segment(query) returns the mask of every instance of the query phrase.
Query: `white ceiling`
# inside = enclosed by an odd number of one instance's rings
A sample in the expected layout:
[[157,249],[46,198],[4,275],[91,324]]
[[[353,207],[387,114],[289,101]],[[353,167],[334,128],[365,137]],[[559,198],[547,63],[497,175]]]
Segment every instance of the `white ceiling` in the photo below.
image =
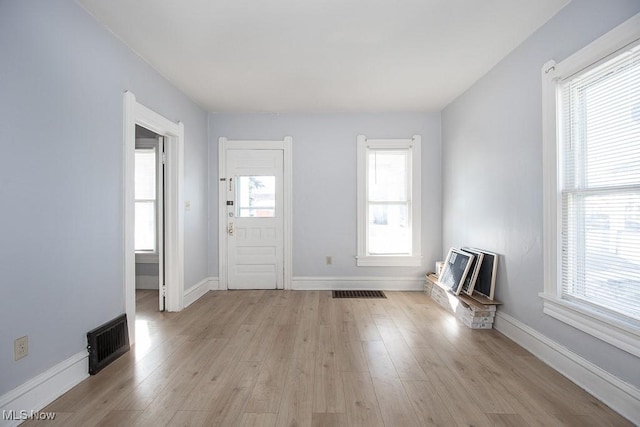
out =
[[180,0],[78,0],[80,4],[184,93],[211,112],[310,112],[439,111],[463,92],[571,0]]

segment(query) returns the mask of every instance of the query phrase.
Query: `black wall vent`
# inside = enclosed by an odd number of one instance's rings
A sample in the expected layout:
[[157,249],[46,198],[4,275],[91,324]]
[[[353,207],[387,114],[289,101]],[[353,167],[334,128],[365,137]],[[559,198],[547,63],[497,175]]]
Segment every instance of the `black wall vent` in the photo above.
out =
[[98,327],[87,333],[88,344],[87,349],[89,353],[89,372],[92,376],[98,372],[130,349],[126,313]]
[[333,298],[386,298],[384,292],[376,290],[333,290],[332,293]]

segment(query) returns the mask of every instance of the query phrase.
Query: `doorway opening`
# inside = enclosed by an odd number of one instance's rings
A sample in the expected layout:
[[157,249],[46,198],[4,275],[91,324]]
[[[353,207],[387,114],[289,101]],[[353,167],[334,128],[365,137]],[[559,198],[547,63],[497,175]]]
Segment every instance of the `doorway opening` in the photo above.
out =
[[[144,301],[147,310],[152,308],[153,304],[149,305],[155,298],[157,310],[164,311],[166,306],[164,272],[164,137],[137,124],[135,130],[134,196],[135,200],[135,269],[136,275],[135,286],[137,303]],[[137,310],[135,316],[140,317]]]
[[[156,205],[161,197],[163,207],[161,220],[154,219],[163,223],[162,233],[155,233],[156,239],[162,239],[159,246],[156,240],[154,247],[163,249],[162,256],[158,258],[158,284],[163,279],[164,293],[160,287],[156,307],[160,308],[161,301],[166,311],[179,311],[183,309],[184,287],[184,226],[183,175],[184,153],[184,127],[182,123],[175,123],[137,102],[132,92],[124,92],[124,186],[123,190],[124,204],[124,275],[125,309],[127,317],[130,341],[132,345],[136,342],[136,260],[136,228],[140,231],[144,226],[136,227],[136,201],[146,202],[147,206],[139,208],[149,210],[149,198],[136,199],[136,129],[142,128],[150,132],[146,134],[156,140],[156,146],[160,146],[160,138],[164,146],[164,155],[157,155],[156,160],[163,160],[163,191],[161,195],[156,194]],[[145,246],[151,246],[153,232],[147,232]],[[147,224],[147,231],[154,229]],[[145,203],[138,203],[141,207]]]

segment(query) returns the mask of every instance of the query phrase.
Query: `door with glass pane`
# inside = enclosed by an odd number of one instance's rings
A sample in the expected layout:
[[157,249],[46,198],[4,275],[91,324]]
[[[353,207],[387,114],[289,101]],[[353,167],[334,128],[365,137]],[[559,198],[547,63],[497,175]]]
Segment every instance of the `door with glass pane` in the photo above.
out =
[[283,244],[283,150],[239,149],[229,149],[227,153],[226,181],[227,201],[226,219],[227,241],[227,285],[229,289],[274,289],[283,288],[284,257]]

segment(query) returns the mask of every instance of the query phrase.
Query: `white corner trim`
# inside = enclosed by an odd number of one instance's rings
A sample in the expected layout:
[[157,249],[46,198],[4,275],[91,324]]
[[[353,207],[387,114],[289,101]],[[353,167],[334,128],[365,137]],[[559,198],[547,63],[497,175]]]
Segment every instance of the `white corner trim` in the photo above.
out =
[[324,276],[320,277],[303,276],[293,277],[292,290],[376,290],[399,291],[420,291],[424,289],[424,277],[380,277],[376,276],[368,277],[336,277]]
[[543,312],[548,315],[557,319],[623,350],[640,358],[640,330],[613,318],[609,317],[602,313],[590,310],[579,305],[559,298],[542,293],[540,296],[543,300],[544,305]]
[[[0,397],[0,412],[7,411],[39,411],[47,405],[88,377],[88,351],[83,350],[5,394]],[[16,426],[24,420],[7,421],[0,418],[0,423],[4,426]]]
[[495,320],[494,328],[533,354],[551,367],[634,423],[640,424],[640,389],[620,379],[528,326],[516,319],[498,310]]
[[216,291],[216,290],[220,290],[220,282],[218,277],[209,277],[208,280],[209,286],[209,290]]

